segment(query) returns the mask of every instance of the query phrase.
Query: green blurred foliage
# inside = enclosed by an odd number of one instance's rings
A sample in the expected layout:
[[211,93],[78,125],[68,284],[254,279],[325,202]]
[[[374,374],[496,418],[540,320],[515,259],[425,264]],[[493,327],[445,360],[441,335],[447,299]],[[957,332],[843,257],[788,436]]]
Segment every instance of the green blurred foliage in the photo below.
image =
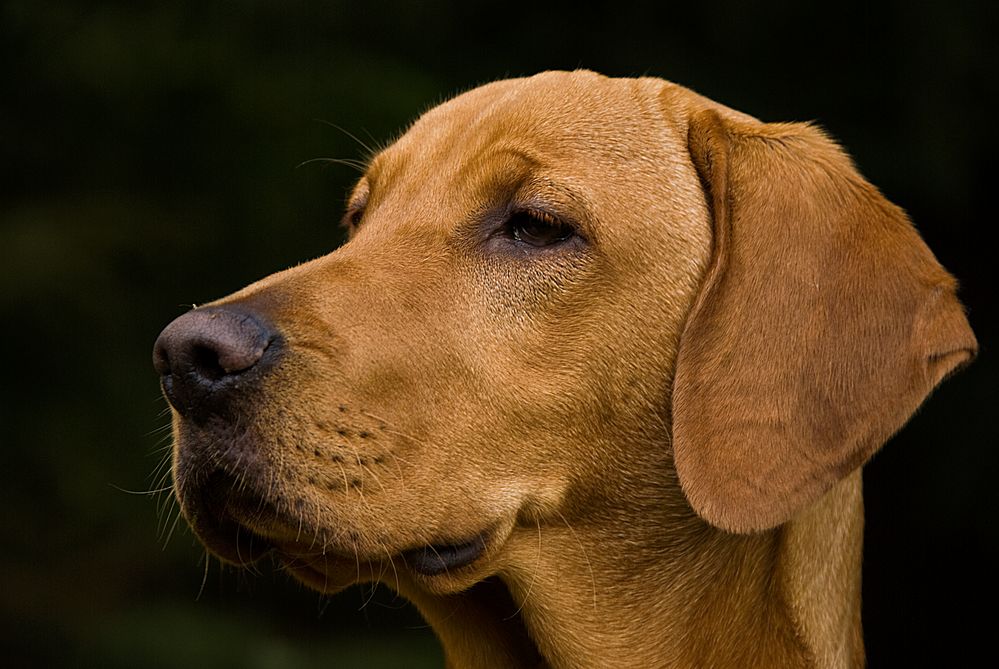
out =
[[557,4],[255,1],[158,3],[19,0],[0,5],[0,319],[4,360],[0,389],[0,537],[0,636],[6,666],[420,667],[442,665],[435,640],[413,611],[385,590],[354,590],[327,601],[268,571],[259,577],[205,568],[203,553],[176,514],[165,487],[168,418],[148,358],[158,330],[192,304],[211,300],[270,272],[326,252],[342,241],[337,223],[354,171],[310,158],[363,158],[398,134],[416,114],[456,92],[495,78],[553,68],[591,67],[612,75],[663,75],[767,120],[818,119],[851,149],[865,173],[908,210],[940,258],[960,279],[984,353],[973,369],[949,383],[869,469],[865,610],[872,667],[914,639],[921,655],[951,645],[935,616],[962,603],[957,591],[993,592],[999,537],[995,522],[998,433],[990,418],[997,371],[989,347],[996,333],[994,247],[977,240],[989,224],[996,138],[988,133],[996,91],[995,6],[984,3],[839,3],[833,8],[778,1],[764,9],[753,3]]

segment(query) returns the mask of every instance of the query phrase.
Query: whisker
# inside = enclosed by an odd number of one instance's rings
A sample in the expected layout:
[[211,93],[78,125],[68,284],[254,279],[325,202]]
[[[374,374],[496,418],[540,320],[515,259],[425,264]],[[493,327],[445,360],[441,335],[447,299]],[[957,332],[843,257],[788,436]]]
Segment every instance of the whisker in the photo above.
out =
[[303,161],[295,166],[295,170],[313,163],[336,164],[350,167],[362,173],[366,171],[367,167],[365,164],[355,160],[322,157],[315,158]]
[[388,562],[394,574],[396,585],[395,592],[398,593],[401,587],[400,585],[399,574],[397,569],[394,563],[394,559],[388,548],[382,545],[382,547],[386,554],[388,558]]
[[587,564],[589,575],[591,582],[591,589],[593,600],[593,608],[597,611],[597,597],[595,579],[591,561],[586,550],[577,533],[562,513],[562,512],[556,509],[556,512],[562,521],[573,535]]
[[[147,437],[158,435],[165,432],[169,433],[172,429],[172,424],[168,423],[167,424],[161,425],[150,430],[145,433],[144,436]],[[164,415],[162,412],[158,418],[158,419],[163,417]]]
[[204,553],[204,562],[205,566],[203,572],[203,578],[198,592],[195,601],[200,601],[201,597],[205,590],[207,582],[208,573],[209,573],[211,557],[206,550]]
[[369,158],[373,157],[378,152],[373,148],[355,135],[341,126],[323,119],[315,119],[313,120],[338,130],[354,141],[367,152]]
[[148,490],[138,491],[125,489],[112,483],[108,483],[108,486],[120,492],[131,495],[142,496],[149,496],[159,494],[165,491],[173,489],[171,485],[163,488]]
[[532,572],[532,576],[528,588],[520,605],[515,612],[504,620],[510,620],[514,618],[524,609],[536,583],[538,574],[540,570],[542,555],[542,532],[540,520],[535,518],[538,532],[538,550],[535,567]]
[[171,539],[175,531],[179,524],[182,515],[178,506],[176,509],[176,514],[168,532],[167,533],[165,538],[163,541],[163,550],[165,550]]

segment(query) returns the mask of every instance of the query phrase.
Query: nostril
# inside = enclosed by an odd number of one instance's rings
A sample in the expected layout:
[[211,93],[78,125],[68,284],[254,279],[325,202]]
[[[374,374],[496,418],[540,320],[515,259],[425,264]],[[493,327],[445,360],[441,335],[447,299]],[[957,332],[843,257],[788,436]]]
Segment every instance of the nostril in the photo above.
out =
[[192,348],[191,355],[191,362],[194,372],[207,379],[213,381],[217,381],[225,376],[227,372],[220,363],[219,353],[215,349],[201,345],[196,345]]

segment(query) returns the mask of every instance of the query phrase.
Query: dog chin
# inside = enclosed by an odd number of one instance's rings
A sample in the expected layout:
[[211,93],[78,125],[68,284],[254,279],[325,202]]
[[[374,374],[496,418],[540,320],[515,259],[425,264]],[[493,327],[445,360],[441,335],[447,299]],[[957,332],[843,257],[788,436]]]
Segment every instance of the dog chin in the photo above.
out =
[[307,587],[324,594],[333,595],[355,584],[376,580],[381,570],[372,564],[350,559],[343,556],[317,555],[304,557],[278,553],[277,558],[284,570]]
[[318,553],[314,550],[304,552],[302,546],[277,547],[275,552],[284,569],[305,585],[325,594],[334,594],[353,584],[379,581],[397,590],[404,584],[438,596],[462,592],[497,573],[498,557],[513,527],[513,521],[502,521],[466,539],[439,541],[409,549],[393,551],[387,547],[380,558],[360,554],[348,555],[337,552]]
[[[270,555],[286,571],[306,586],[325,594],[333,594],[355,584],[381,580],[391,587],[396,586],[401,578],[432,594],[449,594],[467,589],[495,572],[496,557],[513,528],[513,518],[489,524],[489,529],[467,536],[443,539],[406,548],[383,546],[373,553],[370,546],[363,550],[357,545],[332,544],[321,539],[307,540],[314,533],[293,531],[290,519],[260,512],[266,505],[259,501],[254,509],[253,522],[245,522],[230,504],[225,515],[210,513],[211,506],[202,504],[188,506],[188,519],[198,537],[210,552],[223,562],[239,567],[248,567]],[[314,536],[319,537],[326,533],[318,532]]]

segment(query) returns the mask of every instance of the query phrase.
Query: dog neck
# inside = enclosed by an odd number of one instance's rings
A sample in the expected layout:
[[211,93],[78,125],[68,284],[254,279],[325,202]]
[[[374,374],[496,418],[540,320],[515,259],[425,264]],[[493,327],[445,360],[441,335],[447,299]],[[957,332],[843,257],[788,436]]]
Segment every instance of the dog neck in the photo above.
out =
[[[509,566],[500,573],[505,586],[493,581],[451,598],[412,597],[441,639],[451,667],[750,667],[836,667],[864,665],[860,618],[860,568],[863,525],[860,471],[846,478],[814,506],[777,530],[748,536],[726,534],[707,525],[687,511],[646,507],[639,496],[629,496],[643,508],[608,510],[605,516],[545,527],[533,536],[526,531],[511,538]],[[644,499],[662,501],[662,493]]]

